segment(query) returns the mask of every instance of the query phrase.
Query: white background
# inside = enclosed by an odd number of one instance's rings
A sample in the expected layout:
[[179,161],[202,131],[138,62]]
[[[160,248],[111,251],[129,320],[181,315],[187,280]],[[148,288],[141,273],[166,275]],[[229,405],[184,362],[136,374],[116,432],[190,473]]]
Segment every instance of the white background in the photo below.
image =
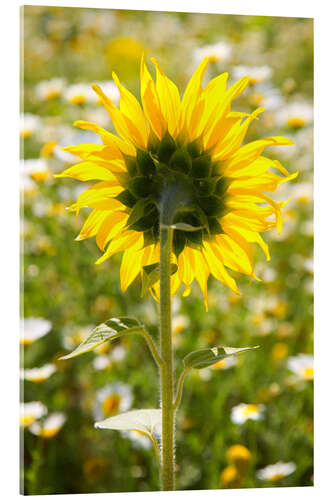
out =
[[[260,15],[315,18],[315,347],[315,487],[236,490],[215,490],[163,493],[100,494],[98,498],[133,499],[192,498],[253,500],[285,498],[295,500],[313,498],[326,500],[333,497],[333,406],[332,402],[333,360],[333,325],[332,313],[333,307],[332,274],[333,240],[333,175],[332,147],[333,139],[333,74],[332,67],[333,31],[331,2],[324,0],[311,1],[303,0],[280,0],[276,2],[253,0],[235,0],[231,2],[170,0],[149,1],[145,0],[130,1],[126,0],[109,1],[95,0],[39,2],[29,0],[28,5],[44,5],[103,8],[201,12],[211,13]],[[0,494],[5,500],[19,497],[19,433],[18,429],[19,399],[19,224],[19,191],[18,170],[19,148],[18,132],[19,116],[19,7],[21,3],[15,0],[8,0],[1,3],[0,28],[1,43],[0,78],[1,89],[0,96],[0,202],[1,267],[0,364],[1,373],[0,412],[1,417],[0,428]],[[56,495],[42,498],[73,499],[91,499],[93,495]]]

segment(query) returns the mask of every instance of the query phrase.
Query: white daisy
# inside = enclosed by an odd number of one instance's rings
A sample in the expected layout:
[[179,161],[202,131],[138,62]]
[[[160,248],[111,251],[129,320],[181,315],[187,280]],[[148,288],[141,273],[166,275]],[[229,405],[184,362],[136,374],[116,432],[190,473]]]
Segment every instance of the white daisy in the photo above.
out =
[[257,477],[262,480],[272,481],[273,482],[278,480],[292,473],[297,469],[295,463],[291,462],[283,463],[285,462],[278,462],[274,464],[269,465],[264,468],[257,471]]
[[39,82],[36,86],[35,90],[37,98],[41,100],[52,100],[60,97],[65,87],[65,80],[62,78],[52,78],[52,79]]
[[234,79],[238,80],[245,76],[250,76],[249,85],[251,86],[256,85],[271,78],[273,71],[271,67],[267,65],[261,66],[254,66],[238,65],[233,68],[232,74]]
[[78,105],[83,104],[87,102],[93,102],[95,98],[93,90],[89,84],[81,83],[77,83],[67,87],[63,94],[65,100],[71,104]]
[[173,334],[175,334],[179,333],[189,326],[189,321],[188,317],[184,315],[179,314],[172,317],[172,330]]
[[22,187],[25,191],[30,184],[32,179],[37,182],[42,182],[50,178],[50,172],[46,160],[42,158],[35,159],[31,159],[21,160],[20,164],[21,166],[21,170],[20,168]]
[[47,364],[43,366],[38,368],[36,368],[26,369],[21,371],[21,378],[36,383],[40,383],[44,381],[50,377],[56,370],[56,368],[54,364]]
[[260,83],[250,90],[248,97],[249,101],[253,106],[258,107],[258,106],[263,107],[268,111],[274,111],[282,106],[284,102],[283,98],[278,89],[276,89],[265,82],[260,84]]
[[291,357],[287,361],[287,365],[290,371],[291,371],[301,379],[306,380],[313,380],[314,376],[314,359],[312,355],[306,354],[298,354],[297,356]]
[[117,345],[112,349],[111,356],[111,361],[116,362],[120,362],[125,358],[126,354],[126,349],[121,345]]
[[98,391],[96,395],[96,399],[94,409],[94,418],[98,421],[126,411],[132,406],[133,396],[131,388],[127,385],[117,381],[116,383],[105,386]]
[[23,403],[20,404],[20,426],[26,427],[30,425],[40,418],[47,414],[47,409],[45,405],[38,401]]
[[36,340],[44,336],[51,330],[52,326],[51,322],[42,318],[29,317],[31,318],[27,318],[21,319],[20,324],[20,342],[25,345],[28,345],[32,343]]
[[110,357],[106,355],[99,355],[95,357],[92,363],[95,370],[102,370],[110,367],[112,363],[111,362]]
[[36,133],[36,131],[40,128],[41,124],[41,120],[39,116],[31,114],[32,113],[27,113],[23,114],[23,112],[20,117],[20,137],[25,138],[23,139],[29,138]]
[[297,129],[302,128],[312,123],[313,119],[313,105],[305,101],[300,101],[288,104],[283,108],[279,110],[276,114],[276,122],[278,126],[285,126]]
[[223,41],[221,41],[214,44],[211,44],[200,47],[194,49],[193,54],[193,60],[196,65],[200,63],[204,57],[209,57],[211,62],[218,62],[223,61],[224,64],[230,59],[232,50],[231,45]]
[[56,412],[49,415],[42,423],[36,422],[32,423],[29,427],[29,431],[38,436],[45,438],[52,438],[57,434],[64,424],[66,420],[66,418],[64,414],[60,412]]
[[240,403],[240,404],[232,408],[231,413],[231,418],[232,422],[238,424],[242,424],[248,420],[254,420],[258,421],[263,419],[263,414],[265,409],[264,405],[260,404],[259,405],[251,404]]
[[296,202],[300,204],[312,203],[313,201],[313,184],[309,182],[303,182],[295,184],[292,194],[293,192],[293,197],[291,201],[291,205],[289,206],[294,206]]

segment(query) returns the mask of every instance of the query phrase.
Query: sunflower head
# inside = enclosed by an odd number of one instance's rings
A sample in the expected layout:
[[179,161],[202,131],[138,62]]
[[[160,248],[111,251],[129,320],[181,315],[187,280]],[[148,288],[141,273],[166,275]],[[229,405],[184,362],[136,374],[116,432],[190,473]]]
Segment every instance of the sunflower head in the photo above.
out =
[[[275,202],[266,193],[275,190],[279,184],[293,178],[280,163],[261,156],[265,147],[273,145],[291,145],[292,141],[283,137],[270,137],[243,144],[248,127],[264,109],[258,108],[251,114],[231,111],[231,103],[248,85],[250,77],[244,77],[227,89],[228,74],[224,73],[213,79],[203,89],[202,82],[209,58],[205,58],[192,76],[181,99],[176,86],[164,73],[155,59],[156,82],[151,76],[142,58],[141,64],[141,106],[135,97],[112,75],[121,95],[119,110],[97,85],[92,86],[109,113],[118,136],[90,122],[78,121],[74,125],[100,134],[103,144],[88,144],[63,148],[69,152],[78,155],[82,161],[64,171],[59,177],[72,177],[84,181],[100,181],[82,193],[70,209],[77,212],[86,205],[92,209],[77,239],[95,236],[98,246],[105,252],[97,262],[101,263],[117,252],[124,251],[121,269],[121,282],[123,291],[145,267],[159,262],[160,223],[175,224],[173,248],[173,262],[178,267],[172,278],[172,293],[176,291],[181,283],[185,284],[185,294],[189,293],[191,284],[195,278],[202,288],[207,305],[207,278],[211,274],[239,294],[237,285],[225,268],[255,277],[250,243],[256,242],[270,259],[268,247],[259,234],[276,226],[280,232],[282,227],[281,202]],[[169,220],[161,220],[162,207],[169,206]],[[158,283],[153,286],[155,294],[159,294]]]

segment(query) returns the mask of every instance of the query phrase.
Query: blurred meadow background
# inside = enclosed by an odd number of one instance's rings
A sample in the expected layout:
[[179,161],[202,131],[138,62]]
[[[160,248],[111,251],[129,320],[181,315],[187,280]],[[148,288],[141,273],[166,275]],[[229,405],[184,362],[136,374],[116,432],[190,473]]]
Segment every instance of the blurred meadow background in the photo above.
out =
[[264,154],[277,158],[291,172],[300,171],[296,181],[280,185],[278,196],[291,200],[284,210],[286,220],[281,236],[272,231],[263,236],[271,248],[271,262],[266,262],[263,252],[255,250],[256,273],[263,281],[251,283],[246,277],[236,277],[243,295],[239,297],[211,277],[209,283],[209,310],[206,314],[202,296],[196,283],[187,299],[178,294],[173,300],[174,319],[173,327],[177,375],[182,370],[182,357],[196,349],[218,345],[238,347],[260,344],[261,348],[236,359],[230,358],[202,371],[193,370],[186,378],[182,403],[177,415],[177,489],[251,488],[313,485],[313,201],[312,197],[313,155],[313,19],[27,6],[22,9],[22,75],[21,158],[22,324],[21,341],[22,417],[22,493],[35,494],[146,491],[159,489],[158,471],[149,439],[138,433],[94,429],[94,422],[132,408],[157,408],[160,400],[156,367],[144,342],[135,336],[116,341],[73,360],[61,361],[57,359],[80,343],[96,325],[113,316],[135,316],[143,322],[157,341],[158,307],[150,295],[141,298],[138,278],[124,295],[119,287],[120,255],[97,267],[94,263],[101,254],[94,240],[74,241],[88,213],[83,210],[77,223],[75,215],[65,210],[85,187],[73,179],[53,179],[53,175],[78,160],[60,147],[99,140],[93,133],[76,130],[71,124],[76,120],[89,120],[114,131],[107,113],[94,96],[89,84],[97,82],[116,104],[120,98],[110,75],[114,70],[129,89],[139,96],[139,64],[144,51],[150,68],[150,57],[156,57],[169,77],[183,90],[196,65],[208,54],[211,58],[207,79],[227,70],[230,83],[249,73],[251,79],[248,89],[236,102],[235,110],[250,111],[261,105],[267,110],[250,128],[246,141],[273,135],[287,135],[296,143],[291,147],[273,147]]

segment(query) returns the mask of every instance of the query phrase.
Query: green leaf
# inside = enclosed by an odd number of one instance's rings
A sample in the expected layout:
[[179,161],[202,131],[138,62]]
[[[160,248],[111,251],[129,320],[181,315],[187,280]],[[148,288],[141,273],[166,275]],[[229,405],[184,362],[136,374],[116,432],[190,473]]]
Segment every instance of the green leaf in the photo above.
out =
[[[141,296],[144,296],[147,291],[160,279],[160,264],[158,263],[157,263],[149,265],[143,267]],[[178,267],[175,263],[171,264],[171,275],[172,275],[176,272],[177,272]]]
[[204,228],[202,227],[204,226],[194,226],[190,224],[181,222],[180,222],[173,224],[169,227],[175,230],[179,230],[188,232],[192,232],[197,231]]
[[94,424],[95,428],[118,430],[137,430],[149,435],[154,435],[152,434],[160,429],[158,429],[162,424],[162,413],[161,409],[142,409],[140,410],[135,410],[124,413],[108,418],[107,419]]
[[70,359],[84,353],[88,352],[107,341],[111,341],[123,335],[140,331],[143,327],[135,318],[121,317],[119,318],[112,318],[103,323],[95,328],[89,336],[71,353],[60,358],[60,360]]
[[198,350],[190,353],[183,360],[185,368],[190,368],[201,369],[210,366],[227,357],[240,354],[242,352],[255,349],[259,347],[259,346],[240,348],[235,348],[222,346],[220,347],[216,347]]

